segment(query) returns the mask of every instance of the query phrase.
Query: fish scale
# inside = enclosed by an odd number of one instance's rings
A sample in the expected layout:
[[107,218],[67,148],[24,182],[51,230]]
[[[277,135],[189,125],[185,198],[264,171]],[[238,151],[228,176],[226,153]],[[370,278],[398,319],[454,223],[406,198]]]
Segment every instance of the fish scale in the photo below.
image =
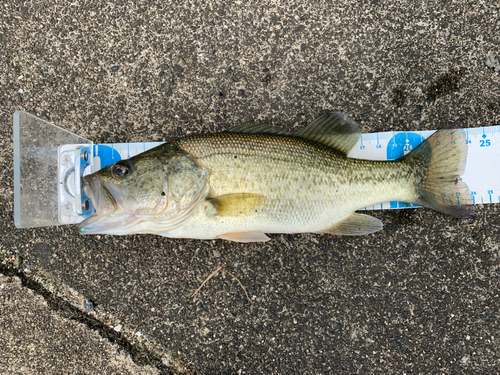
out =
[[361,133],[360,126],[344,113],[330,112],[322,115],[295,134],[268,125],[250,124],[222,133],[195,135],[174,140],[124,161],[119,161],[83,179],[84,194],[97,202],[97,212],[78,225],[82,234],[103,233],[112,234],[153,233],[171,237],[209,239],[219,238],[242,242],[265,241],[270,240],[264,233],[286,233],[321,232],[342,235],[358,235],[372,233],[382,229],[382,223],[379,219],[354,212],[366,206],[378,204],[388,200],[398,200],[420,204],[457,217],[473,217],[475,208],[462,205],[472,198],[467,186],[460,178],[465,166],[467,147],[464,130],[442,130],[433,135],[407,155],[395,161],[374,161],[348,158],[347,154],[356,143]]
[[[275,135],[266,135],[227,133],[200,135],[182,139],[177,143],[181,149],[194,156],[199,163],[210,171],[209,183],[211,197],[234,193],[252,193],[266,195],[267,201],[261,213],[243,218],[222,219],[213,225],[224,225],[228,231],[243,225],[251,230],[265,230],[269,233],[274,232],[283,232],[292,233],[299,230],[318,231],[347,216],[354,210],[387,198],[406,199],[413,198],[414,185],[410,177],[413,173],[410,167],[398,162],[377,162],[346,158],[332,149],[315,142],[300,138]],[[371,185],[370,189],[366,190],[366,184]]]

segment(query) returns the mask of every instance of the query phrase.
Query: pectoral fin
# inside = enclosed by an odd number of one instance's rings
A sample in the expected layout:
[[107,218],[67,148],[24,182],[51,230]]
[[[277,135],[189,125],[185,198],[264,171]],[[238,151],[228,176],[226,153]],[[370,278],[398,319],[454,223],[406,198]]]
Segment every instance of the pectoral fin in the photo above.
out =
[[245,193],[239,193],[237,194],[229,194],[220,196],[209,200],[217,210],[217,216],[246,216],[258,212],[262,207],[266,201],[266,197],[262,195]]
[[255,242],[266,242],[271,239],[265,234],[261,232],[255,231],[249,232],[239,232],[227,233],[217,236],[217,238],[231,241],[244,243]]
[[319,232],[323,233],[327,233],[337,235],[347,235],[352,236],[363,235],[373,233],[378,231],[383,228],[383,223],[378,219],[374,217],[364,214],[354,213],[342,221],[320,231]]

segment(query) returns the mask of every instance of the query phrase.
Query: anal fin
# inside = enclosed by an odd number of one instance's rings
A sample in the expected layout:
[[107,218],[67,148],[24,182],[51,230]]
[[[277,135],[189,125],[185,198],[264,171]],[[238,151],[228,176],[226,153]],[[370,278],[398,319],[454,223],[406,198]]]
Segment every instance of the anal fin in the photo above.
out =
[[379,231],[383,228],[383,223],[378,219],[372,216],[357,213],[353,213],[347,218],[342,221],[335,224],[317,232],[323,233],[327,233],[337,235],[347,235],[352,236],[363,235],[373,233]]
[[262,232],[258,231],[251,231],[247,232],[237,232],[227,233],[217,236],[217,238],[231,241],[236,242],[246,243],[253,242],[266,242],[270,240],[268,236]]

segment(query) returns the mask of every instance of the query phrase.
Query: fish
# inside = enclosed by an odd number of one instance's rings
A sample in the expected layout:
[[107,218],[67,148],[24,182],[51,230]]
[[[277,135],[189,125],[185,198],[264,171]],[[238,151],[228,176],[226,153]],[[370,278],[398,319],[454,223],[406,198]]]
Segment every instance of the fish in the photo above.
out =
[[378,161],[348,158],[348,154],[361,136],[361,128],[351,117],[341,112],[327,112],[296,132],[264,124],[248,123],[238,125],[224,132],[192,135],[172,140],[128,159],[119,161],[83,178],[82,186],[95,212],[77,226],[81,234],[156,234],[172,238],[221,239],[238,242],[266,242],[272,233],[318,233],[355,236],[375,233],[383,228],[382,220],[356,211],[365,207],[389,201],[400,201],[420,205],[457,218],[471,218],[476,215],[468,185],[460,178],[465,169],[467,154],[466,135],[464,129],[440,129],[405,156],[393,161]]

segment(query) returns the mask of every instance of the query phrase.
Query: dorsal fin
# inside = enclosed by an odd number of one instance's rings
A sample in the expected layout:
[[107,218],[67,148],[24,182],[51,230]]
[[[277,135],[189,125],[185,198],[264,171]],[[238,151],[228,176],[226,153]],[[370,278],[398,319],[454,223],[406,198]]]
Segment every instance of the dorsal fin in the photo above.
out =
[[245,123],[231,127],[227,132],[236,133],[262,133],[271,134],[286,135],[290,135],[291,133],[281,128],[276,127],[271,125],[261,124],[254,122],[245,122]]
[[294,135],[318,142],[335,149],[346,155],[352,148],[361,136],[361,130],[358,124],[351,118],[347,114],[339,112],[329,112],[317,118],[308,125],[297,132]]

